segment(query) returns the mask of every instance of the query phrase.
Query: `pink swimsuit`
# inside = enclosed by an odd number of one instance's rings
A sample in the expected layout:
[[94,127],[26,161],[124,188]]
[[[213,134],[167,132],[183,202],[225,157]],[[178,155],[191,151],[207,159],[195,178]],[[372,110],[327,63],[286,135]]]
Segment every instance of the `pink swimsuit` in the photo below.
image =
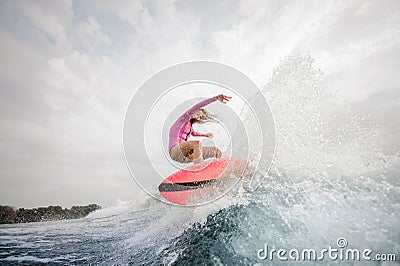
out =
[[205,134],[199,133],[194,131],[190,122],[191,117],[195,113],[201,108],[217,100],[213,97],[208,99],[204,100],[192,107],[179,117],[173,125],[171,126],[169,134],[169,152],[172,147],[188,139],[189,135],[196,136],[208,136]]

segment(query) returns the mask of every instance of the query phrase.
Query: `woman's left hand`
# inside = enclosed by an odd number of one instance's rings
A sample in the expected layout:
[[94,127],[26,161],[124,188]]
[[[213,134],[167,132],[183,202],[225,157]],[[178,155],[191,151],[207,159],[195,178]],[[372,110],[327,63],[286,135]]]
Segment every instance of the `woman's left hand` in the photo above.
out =
[[208,133],[206,134],[208,138],[213,138],[214,137],[213,133]]

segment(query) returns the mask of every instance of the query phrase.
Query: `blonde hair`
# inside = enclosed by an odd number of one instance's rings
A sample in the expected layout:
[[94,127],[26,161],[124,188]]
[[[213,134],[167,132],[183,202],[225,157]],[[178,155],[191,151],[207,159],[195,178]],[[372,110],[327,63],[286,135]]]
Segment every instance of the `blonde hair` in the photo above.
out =
[[200,124],[208,122],[213,122],[215,120],[215,116],[211,114],[207,111],[206,110],[201,108],[202,109],[198,109],[203,113],[200,119],[192,118],[190,120],[191,123],[198,123]]

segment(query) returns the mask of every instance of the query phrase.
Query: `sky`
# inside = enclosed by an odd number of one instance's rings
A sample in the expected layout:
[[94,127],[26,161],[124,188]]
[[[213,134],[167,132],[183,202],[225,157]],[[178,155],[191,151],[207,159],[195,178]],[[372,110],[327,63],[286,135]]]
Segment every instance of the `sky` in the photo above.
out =
[[372,112],[387,125],[389,133],[400,129],[396,122],[400,117],[400,0],[370,1],[265,1],[261,0],[199,1],[195,0],[163,1],[38,0],[34,1],[2,0],[0,6],[0,204],[21,207],[57,205],[67,206],[94,203],[109,205],[119,200],[130,200],[141,191],[131,177],[125,163],[122,145],[123,118],[130,100],[137,88],[152,75],[171,65],[194,60],[208,60],[230,65],[247,75],[260,87],[265,85],[278,63],[294,50],[309,53],[324,74],[327,86],[341,92],[343,99],[356,107],[361,113]]

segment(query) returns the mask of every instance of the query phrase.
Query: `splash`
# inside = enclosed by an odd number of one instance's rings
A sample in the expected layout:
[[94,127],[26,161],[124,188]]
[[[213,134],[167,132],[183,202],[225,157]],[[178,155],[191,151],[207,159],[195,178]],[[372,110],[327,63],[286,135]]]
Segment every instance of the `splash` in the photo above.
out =
[[310,177],[320,174],[358,174],[378,169],[383,166],[377,163],[376,156],[379,149],[374,143],[374,138],[376,134],[376,129],[372,127],[366,128],[361,125],[364,119],[353,114],[350,109],[338,95],[329,91],[324,82],[322,71],[315,67],[315,63],[311,56],[294,53],[285,58],[279,66],[274,69],[272,77],[263,90],[271,106],[274,117],[276,129],[276,151],[274,165],[274,170],[285,169],[286,173],[291,175],[295,174],[301,178]]
[[[376,143],[376,124],[363,117],[356,116],[346,104],[336,93],[332,93],[325,84],[323,72],[315,67],[315,63],[311,56],[294,53],[284,59],[279,66],[274,69],[272,77],[262,89],[271,107],[274,118],[276,137],[276,146],[275,155],[271,169],[268,175],[264,172],[256,173],[257,178],[265,178],[262,184],[256,192],[246,191],[242,194],[251,203],[246,208],[251,219],[245,226],[256,237],[252,240],[261,246],[265,241],[272,243],[282,243],[287,246],[323,245],[334,242],[337,237],[344,236],[349,237],[355,246],[366,246],[383,250],[396,251],[398,246],[392,244],[399,240],[398,222],[400,218],[396,211],[399,206],[400,183],[398,182],[399,166],[398,157],[390,157],[382,154],[382,150]],[[242,234],[236,238],[237,247],[245,253],[254,248],[249,242],[248,236]],[[262,224],[266,220],[273,226],[266,229]],[[245,248],[242,243],[249,244]]]

